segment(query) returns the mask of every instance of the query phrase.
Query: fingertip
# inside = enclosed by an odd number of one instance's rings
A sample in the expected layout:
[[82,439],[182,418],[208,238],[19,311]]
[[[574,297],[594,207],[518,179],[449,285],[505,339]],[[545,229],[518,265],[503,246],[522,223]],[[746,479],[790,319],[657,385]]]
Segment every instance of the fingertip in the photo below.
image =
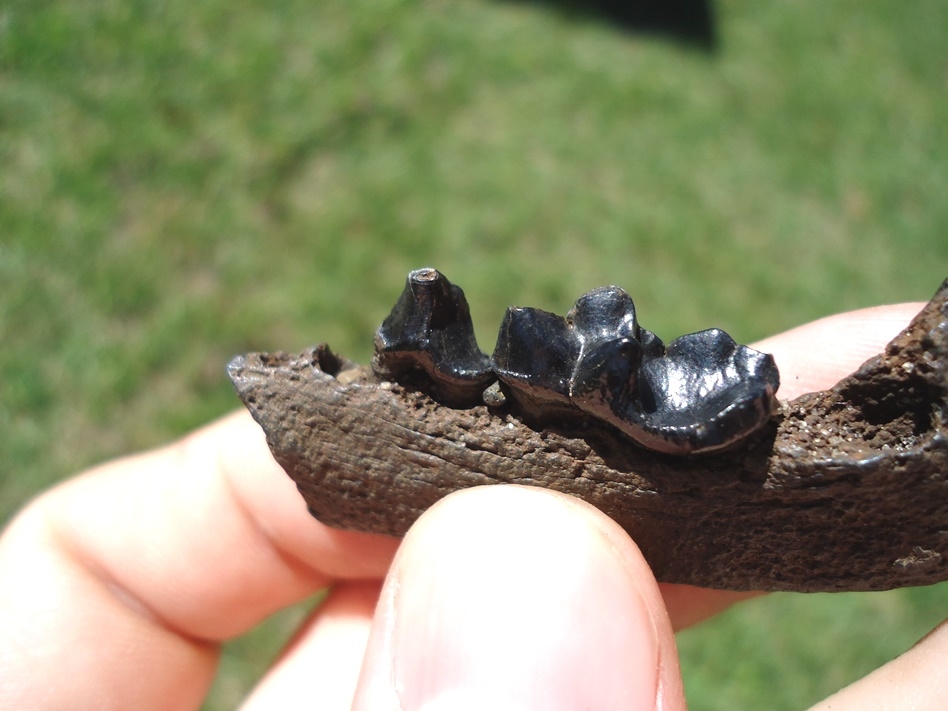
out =
[[444,707],[445,699],[490,699],[491,708],[593,709],[655,708],[661,696],[665,709],[678,708],[682,702],[673,634],[654,579],[636,546],[618,526],[594,508],[572,498],[540,489],[495,486],[463,491],[446,498],[422,517],[406,538],[384,588],[367,652],[355,708],[400,708],[406,710]]

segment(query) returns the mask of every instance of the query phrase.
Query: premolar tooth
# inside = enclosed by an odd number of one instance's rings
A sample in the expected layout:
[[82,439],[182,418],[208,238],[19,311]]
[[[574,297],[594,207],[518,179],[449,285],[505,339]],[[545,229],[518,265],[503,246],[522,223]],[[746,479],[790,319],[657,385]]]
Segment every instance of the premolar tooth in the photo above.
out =
[[464,406],[478,403],[483,391],[494,379],[488,357],[477,346],[468,304],[462,291],[434,268],[414,270],[409,274],[406,285],[395,306],[376,333],[373,369],[381,378],[408,379],[421,375],[430,379],[438,396],[445,404]]

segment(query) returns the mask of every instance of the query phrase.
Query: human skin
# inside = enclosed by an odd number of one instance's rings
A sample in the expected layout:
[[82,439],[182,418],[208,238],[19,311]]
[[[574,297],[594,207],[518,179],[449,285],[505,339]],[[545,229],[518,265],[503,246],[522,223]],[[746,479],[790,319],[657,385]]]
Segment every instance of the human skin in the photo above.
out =
[[[245,701],[244,709],[577,709],[685,709],[673,633],[749,595],[657,583],[632,539],[594,507],[564,495],[526,487],[490,486],[453,493],[422,516],[403,541],[327,528],[310,517],[292,482],[272,460],[259,427],[243,411],[223,419],[169,446],[102,465],[67,481],[32,501],[0,536],[0,709],[197,709],[210,688],[222,642],[242,634],[274,612],[327,587],[331,590]],[[902,304],[829,317],[754,345],[775,355],[782,377],[781,398],[829,387],[883,347],[923,305]],[[943,625],[905,654],[816,707],[823,710],[936,708],[948,694],[948,629]]]

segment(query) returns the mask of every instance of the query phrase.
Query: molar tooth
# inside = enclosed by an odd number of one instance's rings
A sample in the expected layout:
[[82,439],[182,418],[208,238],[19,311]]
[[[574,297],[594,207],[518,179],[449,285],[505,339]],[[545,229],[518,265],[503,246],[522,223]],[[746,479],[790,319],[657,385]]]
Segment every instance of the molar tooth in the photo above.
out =
[[628,419],[644,432],[644,446],[674,453],[694,453],[718,451],[734,444],[758,429],[769,420],[775,393],[779,386],[779,375],[773,357],[737,343],[726,333],[717,328],[680,337],[669,343],[664,357],[644,362],[639,373],[639,409],[627,412]]

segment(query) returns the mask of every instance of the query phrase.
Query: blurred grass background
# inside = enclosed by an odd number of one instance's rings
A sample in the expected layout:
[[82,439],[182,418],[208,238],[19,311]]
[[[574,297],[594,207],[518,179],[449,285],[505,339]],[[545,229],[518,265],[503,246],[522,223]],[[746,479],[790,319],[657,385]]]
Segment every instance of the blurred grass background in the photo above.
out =
[[[0,523],[42,488],[98,460],[163,442],[238,406],[222,369],[233,354],[254,350],[296,350],[321,340],[365,363],[374,330],[393,304],[409,268],[436,265],[468,293],[482,347],[489,350],[505,306],[520,303],[564,313],[576,296],[594,286],[616,282],[632,292],[645,325],[665,338],[719,325],[743,343],[833,312],[881,303],[928,299],[948,271],[948,61],[944,43],[948,3],[716,1],[717,50],[711,53],[663,38],[626,32],[562,7],[483,0],[164,1],[8,0],[0,13]],[[944,584],[933,588],[860,595],[769,595],[679,636],[687,691],[692,709],[800,709],[904,650],[945,615]],[[228,648],[207,710],[234,707],[304,611],[290,610]]]

